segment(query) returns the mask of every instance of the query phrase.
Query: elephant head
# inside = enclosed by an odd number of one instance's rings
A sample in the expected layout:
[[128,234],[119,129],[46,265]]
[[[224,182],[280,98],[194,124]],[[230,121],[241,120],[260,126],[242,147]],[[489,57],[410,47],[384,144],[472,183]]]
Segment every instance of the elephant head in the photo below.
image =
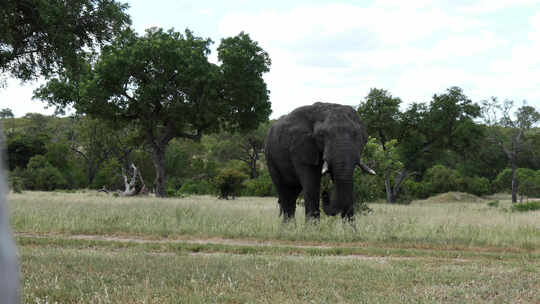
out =
[[331,199],[323,199],[322,207],[324,212],[329,215],[335,215],[339,213],[345,217],[349,217],[353,215],[353,176],[356,165],[369,174],[375,174],[374,171],[361,162],[361,153],[367,141],[367,134],[357,114],[351,107],[345,106],[334,106],[325,110],[324,107],[320,117],[314,124],[313,129],[313,134],[319,151],[322,156],[322,174],[329,173],[333,181],[333,189]]

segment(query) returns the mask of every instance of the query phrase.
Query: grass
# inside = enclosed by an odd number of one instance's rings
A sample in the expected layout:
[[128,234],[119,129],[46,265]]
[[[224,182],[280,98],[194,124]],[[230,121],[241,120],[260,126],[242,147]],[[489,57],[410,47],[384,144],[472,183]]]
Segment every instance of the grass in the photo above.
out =
[[298,207],[296,225],[282,225],[279,219],[276,198],[239,198],[234,201],[225,201],[210,197],[193,197],[181,199],[158,199],[150,197],[132,198],[116,198],[91,192],[83,194],[34,192],[27,192],[23,194],[13,194],[9,197],[11,204],[11,222],[17,232],[40,233],[143,236],[147,238],[210,238],[214,237],[305,242],[345,243],[354,242],[415,245],[441,248],[487,246],[491,247],[524,248],[534,250],[540,249],[540,212],[519,213],[505,212],[510,206],[510,202],[502,200],[498,209],[483,203],[446,202],[442,203],[416,203],[404,205],[370,204],[374,212],[370,215],[356,218],[356,231],[336,217],[323,217],[319,225],[308,225],[304,224],[303,209]]
[[516,259],[497,260],[478,258],[471,260],[426,257],[406,258],[391,258],[333,255],[325,256],[270,254],[233,254],[217,252],[210,254],[150,248],[140,245],[117,248],[113,244],[79,242],[73,246],[39,246],[27,244],[21,246],[24,303],[282,303],[431,303],[435,302],[456,303],[486,302],[505,303],[513,302],[534,303],[540,300],[538,288],[540,282],[538,260]]
[[285,225],[280,222],[276,200],[271,198],[240,198],[234,201],[226,201],[204,196],[175,199],[158,199],[150,197],[116,198],[92,192],[80,193],[26,192],[9,196],[11,220],[19,249],[23,303],[441,303],[540,303],[540,211],[509,212],[511,204],[506,197],[497,197],[498,206],[488,206],[488,200],[480,202],[454,201],[450,198],[428,200],[405,205],[370,204],[373,214],[356,218],[355,229],[336,218],[322,217],[319,225],[304,224],[303,208],[298,207],[296,224]]

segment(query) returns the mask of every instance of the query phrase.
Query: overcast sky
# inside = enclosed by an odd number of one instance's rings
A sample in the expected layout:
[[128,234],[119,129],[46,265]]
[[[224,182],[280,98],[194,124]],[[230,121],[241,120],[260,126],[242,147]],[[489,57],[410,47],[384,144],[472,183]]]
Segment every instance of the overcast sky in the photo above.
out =
[[[129,12],[135,29],[141,33],[148,27],[156,26],[168,29],[172,27],[179,31],[189,28],[199,36],[213,38],[216,48],[221,39],[245,31],[268,52],[272,60],[271,70],[265,77],[270,93],[274,119],[299,106],[322,100],[357,106],[373,87],[385,89],[406,102],[428,102],[434,94],[442,93],[451,86],[460,86],[466,95],[476,102],[494,95],[500,99],[512,99],[520,104],[523,99],[540,110],[540,1],[521,0],[451,1],[405,1],[401,0],[357,1],[274,0],[270,1],[223,1],[131,0]],[[8,89],[0,89],[0,108],[10,107],[18,117],[28,112],[52,113],[43,109],[43,103],[31,99],[33,89],[37,84],[20,86],[17,81],[8,81]]]

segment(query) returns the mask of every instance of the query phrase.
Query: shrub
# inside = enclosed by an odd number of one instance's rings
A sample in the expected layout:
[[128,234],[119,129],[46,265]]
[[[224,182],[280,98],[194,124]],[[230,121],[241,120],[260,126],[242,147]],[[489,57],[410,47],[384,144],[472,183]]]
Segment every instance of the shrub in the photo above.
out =
[[403,194],[410,197],[420,199],[424,199],[428,197],[429,193],[426,188],[426,184],[421,182],[417,182],[413,180],[409,179],[404,182],[402,186],[403,188]]
[[243,186],[242,195],[249,196],[276,196],[277,194],[274,188],[270,175],[266,172],[255,179],[249,179],[243,182]]
[[367,202],[372,202],[385,197],[385,190],[383,180],[378,176],[374,176],[368,175],[362,172],[360,168],[356,168],[354,172],[353,180],[354,184],[354,188],[353,197],[355,204],[361,204]]
[[499,205],[499,201],[497,200],[493,201],[491,201],[486,204],[490,207],[498,207]]
[[34,155],[29,161],[24,174],[25,177],[24,181],[26,189],[50,191],[57,189],[64,189],[67,187],[67,183],[60,171],[49,163],[43,155]]
[[476,177],[465,177],[464,180],[464,184],[462,189],[459,189],[463,192],[465,192],[480,196],[486,195],[492,193],[491,191],[491,187],[490,183],[488,179],[483,177],[479,177],[475,176]]
[[424,186],[429,194],[429,195],[449,192],[452,191],[460,191],[463,186],[463,180],[459,173],[455,170],[446,167],[442,165],[436,165],[431,168],[427,170],[424,176],[423,180]]
[[110,190],[115,189],[123,189],[124,187],[122,174],[122,167],[117,159],[110,159],[105,161],[100,169],[95,176],[92,184],[92,188],[97,189],[104,187]]
[[511,190],[512,170],[508,168],[500,172],[495,179],[492,184],[493,190],[496,192],[510,192]]
[[23,171],[18,167],[13,170],[13,171],[9,172],[8,179],[8,183],[10,190],[11,190],[15,193],[22,193],[22,192],[24,188],[24,182]]
[[229,195],[234,199],[240,192],[242,185],[243,181],[247,179],[247,175],[234,169],[227,168],[221,171],[214,179],[214,183],[220,194],[220,198],[228,199]]
[[540,210],[540,201],[529,201],[531,202],[521,203],[520,203],[512,205],[512,211],[523,212],[529,211]]
[[215,189],[211,182],[207,180],[199,180],[187,179],[178,190],[175,195],[178,196],[182,196],[192,194],[198,195],[207,194],[211,194],[215,193]]
[[[535,171],[531,169],[525,168],[517,168],[516,171],[516,180],[518,188],[518,193],[522,196],[532,197],[533,196],[540,196],[540,171]],[[493,189],[496,191],[507,192],[511,192],[512,180],[512,170],[508,168],[502,171],[498,174],[496,178],[493,182]]]

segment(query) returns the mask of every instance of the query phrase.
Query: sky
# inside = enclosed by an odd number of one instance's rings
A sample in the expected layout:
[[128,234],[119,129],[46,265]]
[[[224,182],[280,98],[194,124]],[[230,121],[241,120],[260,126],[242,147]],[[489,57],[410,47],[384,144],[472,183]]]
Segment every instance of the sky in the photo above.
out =
[[[402,99],[405,105],[412,102],[429,102],[434,94],[441,94],[453,86],[461,87],[466,95],[476,103],[494,96],[501,100],[512,99],[518,104],[524,101],[540,110],[540,1],[522,0],[447,0],[435,1],[419,0],[341,1],[303,0],[243,1],[200,0],[196,1],[154,0],[129,0],[129,6],[134,28],[141,33],[148,27],[174,28],[177,32],[189,28],[198,36],[212,39],[216,49],[221,39],[245,32],[269,53],[272,63],[270,70],[264,77],[269,89],[273,112],[270,118],[277,118],[300,106],[322,101],[358,106],[372,88],[386,89],[394,96]],[[17,118],[28,112],[52,113],[53,109],[45,109],[41,101],[32,99],[32,91],[40,82],[21,85],[15,80],[9,80],[7,88],[0,90],[0,108],[11,108]],[[209,59],[216,61],[215,49]]]

